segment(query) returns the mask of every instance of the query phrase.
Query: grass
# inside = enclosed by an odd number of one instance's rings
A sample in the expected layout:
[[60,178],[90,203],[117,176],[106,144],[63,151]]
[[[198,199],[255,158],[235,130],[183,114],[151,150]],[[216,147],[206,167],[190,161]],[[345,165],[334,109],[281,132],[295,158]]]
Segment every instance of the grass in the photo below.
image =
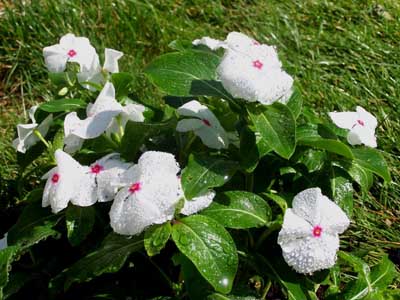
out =
[[396,1],[350,1],[346,0],[270,1],[241,0],[235,1],[178,0],[152,1],[123,0],[109,1],[103,0],[89,1],[44,0],[40,1],[8,1],[0,5],[0,117],[0,178],[12,180],[16,175],[15,154],[10,145],[16,123],[26,119],[26,110],[31,104],[55,97],[50,89],[42,56],[42,48],[57,42],[60,36],[68,32],[88,37],[97,49],[111,47],[125,52],[121,69],[134,75],[138,96],[158,99],[159,95],[142,74],[145,65],[158,55],[168,51],[168,44],[175,39],[191,40],[205,35],[223,39],[228,32],[236,30],[246,33],[265,43],[276,45],[287,71],[297,79],[301,87],[306,105],[324,114],[328,111],[354,109],[357,104],[363,106],[377,116],[380,125],[377,131],[379,148],[385,151],[392,172],[393,182],[387,185],[378,182],[367,197],[356,196],[355,224],[349,237],[366,248],[400,248],[400,170],[398,166],[400,155],[400,144],[397,140],[400,123],[400,4]]

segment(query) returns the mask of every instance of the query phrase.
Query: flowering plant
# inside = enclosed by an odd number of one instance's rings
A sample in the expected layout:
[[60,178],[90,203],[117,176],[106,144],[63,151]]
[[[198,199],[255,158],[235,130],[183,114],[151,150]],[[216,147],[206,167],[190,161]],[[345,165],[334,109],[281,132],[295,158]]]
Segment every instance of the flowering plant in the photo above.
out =
[[[362,259],[350,252],[353,248],[340,242],[339,237],[351,224],[354,192],[367,193],[375,176],[387,182],[391,180],[385,160],[376,146],[376,119],[361,107],[355,112],[333,112],[323,118],[302,109],[302,99],[292,77],[284,71],[275,47],[263,44],[241,33],[231,32],[224,42],[207,37],[195,40],[192,44],[172,43],[173,52],[160,56],[147,66],[144,73],[166,95],[156,103],[134,98],[131,88],[132,76],[119,71],[118,61],[124,57],[120,51],[106,48],[103,68],[95,49],[86,38],[66,34],[58,44],[43,49],[45,62],[56,89],[57,99],[43,103],[30,110],[31,124],[20,124],[13,144],[18,152],[22,178],[26,180],[36,172],[42,180],[24,188],[23,211],[1,244],[0,261],[1,271],[0,294],[7,298],[34,279],[28,277],[20,284],[24,271],[20,266],[29,254],[36,268],[46,270],[49,296],[58,297],[62,294],[75,295],[90,281],[104,284],[111,298],[133,296],[136,300],[165,295],[159,299],[270,299],[278,297],[292,299],[385,299],[397,292],[386,289],[396,275],[394,265],[385,256],[371,270]],[[143,277],[160,278],[167,282],[169,288],[132,289],[125,275],[133,277],[136,283],[148,284]],[[58,251],[47,253],[47,261],[35,261],[42,245]],[[357,273],[359,277],[340,276],[341,272]],[[38,161],[40,166],[32,171],[32,163]],[[94,295],[100,295],[102,288],[94,288]]]

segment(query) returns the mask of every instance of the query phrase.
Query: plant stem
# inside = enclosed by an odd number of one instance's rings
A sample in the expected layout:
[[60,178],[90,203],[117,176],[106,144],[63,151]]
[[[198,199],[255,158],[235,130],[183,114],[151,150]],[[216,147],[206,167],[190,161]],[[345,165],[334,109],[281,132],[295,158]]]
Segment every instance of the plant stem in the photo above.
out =
[[268,280],[268,281],[264,289],[263,290],[262,296],[261,299],[266,299],[266,297],[272,284],[271,280]]
[[33,132],[45,145],[48,148],[50,148],[50,144],[46,141],[40,132],[36,129],[34,129]]
[[271,233],[280,228],[281,225],[278,223],[273,223],[263,232],[257,242],[256,241],[255,249],[258,249],[262,244],[268,237]]
[[[152,265],[157,269],[168,284],[173,291],[174,288],[174,284],[173,282],[163,270],[149,257],[148,258],[149,260]],[[145,256],[147,257],[146,254]]]
[[254,186],[254,174],[252,173],[245,173],[245,178],[246,190],[250,192],[253,192]]

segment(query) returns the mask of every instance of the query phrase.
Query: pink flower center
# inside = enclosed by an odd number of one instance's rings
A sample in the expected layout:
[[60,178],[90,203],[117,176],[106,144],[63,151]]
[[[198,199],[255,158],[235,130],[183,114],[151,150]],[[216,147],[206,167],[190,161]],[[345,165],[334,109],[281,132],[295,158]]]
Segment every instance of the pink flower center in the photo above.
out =
[[202,119],[202,121],[206,126],[211,127],[211,122],[210,124],[209,120],[205,119]]
[[365,124],[362,120],[358,119],[357,122],[359,124],[362,126],[366,125]]
[[317,227],[316,225],[313,229],[313,236],[316,237],[320,237],[322,233],[322,227],[321,227],[317,225]]
[[74,58],[72,57],[76,56],[77,52],[75,50],[71,49],[70,49],[67,54],[70,58]]
[[91,172],[95,174],[99,174],[104,168],[104,167],[98,164],[95,165],[91,167]]
[[140,182],[136,182],[132,184],[129,189],[129,192],[133,194],[134,193],[140,190],[141,188],[141,184]]
[[52,183],[56,184],[59,180],[60,176],[58,173],[57,173],[53,174],[53,175],[51,179]]
[[261,70],[263,66],[263,63],[259,60],[255,60],[257,61],[253,61],[253,67],[257,68]]

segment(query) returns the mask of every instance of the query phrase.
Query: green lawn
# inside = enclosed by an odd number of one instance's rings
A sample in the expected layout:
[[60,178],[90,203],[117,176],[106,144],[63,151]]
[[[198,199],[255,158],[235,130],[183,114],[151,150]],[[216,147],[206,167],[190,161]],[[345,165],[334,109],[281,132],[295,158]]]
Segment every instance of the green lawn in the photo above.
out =
[[264,43],[276,45],[288,73],[295,77],[301,88],[306,106],[316,110],[326,118],[326,111],[354,109],[356,105],[361,105],[377,116],[380,125],[377,131],[379,148],[387,152],[386,156],[391,168],[393,182],[387,186],[377,183],[370,194],[365,196],[358,195],[352,231],[347,234],[347,243],[360,243],[367,249],[393,248],[400,247],[400,170],[399,166],[400,144],[397,140],[400,128],[400,4],[397,0],[377,1],[351,1],[347,0],[329,1],[250,1],[165,0],[157,1],[115,0],[78,1],[56,0],[15,1],[0,5],[0,156],[0,199],[3,204],[14,191],[13,180],[16,176],[15,151],[10,147],[16,123],[26,119],[26,110],[34,103],[53,98],[56,93],[48,89],[49,84],[42,56],[42,48],[58,42],[59,37],[69,32],[88,37],[96,48],[110,47],[123,51],[125,55],[120,64],[122,70],[135,75],[137,96],[158,99],[162,97],[142,74],[143,67],[158,55],[168,51],[168,44],[175,39],[190,40],[207,35],[223,39],[229,31],[240,31],[250,35]]

